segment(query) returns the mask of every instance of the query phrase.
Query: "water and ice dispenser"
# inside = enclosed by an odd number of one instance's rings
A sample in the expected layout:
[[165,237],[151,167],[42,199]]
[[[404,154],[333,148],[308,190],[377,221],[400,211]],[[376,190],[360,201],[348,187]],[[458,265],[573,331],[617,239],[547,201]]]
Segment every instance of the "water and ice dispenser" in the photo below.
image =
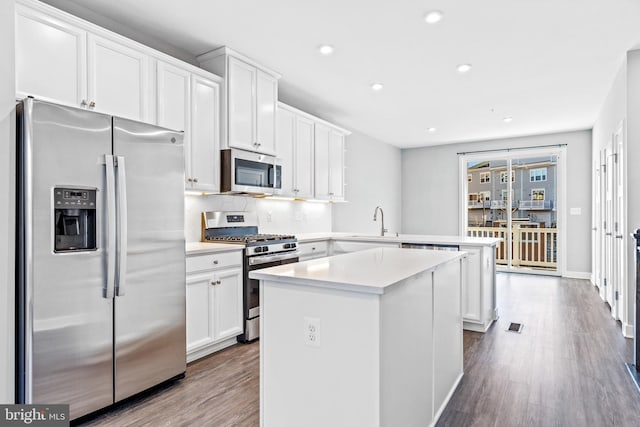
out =
[[90,251],[97,249],[96,201],[96,189],[61,188],[55,187],[54,192],[54,221],[55,235],[54,252]]

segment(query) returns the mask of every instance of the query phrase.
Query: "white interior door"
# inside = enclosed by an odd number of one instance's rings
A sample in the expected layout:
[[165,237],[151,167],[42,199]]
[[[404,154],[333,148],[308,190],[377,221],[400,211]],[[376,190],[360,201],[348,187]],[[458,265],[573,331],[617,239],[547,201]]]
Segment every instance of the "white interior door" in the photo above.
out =
[[615,302],[613,292],[615,276],[613,272],[614,250],[613,240],[614,226],[614,202],[613,198],[614,186],[613,184],[615,175],[614,170],[612,143],[610,142],[605,150],[605,166],[604,170],[605,174],[605,219],[604,223],[605,235],[605,284],[605,301],[609,303],[611,307],[613,316]]
[[593,276],[594,284],[600,288],[602,287],[602,278],[601,265],[600,261],[602,252],[600,234],[601,214],[601,168],[599,164],[599,160],[595,160],[593,166],[593,183],[592,183],[594,191],[593,218],[592,225],[592,243],[593,247],[592,254]]
[[606,149],[602,149],[599,154],[600,178],[600,193],[599,226],[598,237],[600,250],[599,257],[600,272],[599,289],[600,297],[604,300],[606,300],[607,267],[606,256],[606,240],[605,236],[606,232],[606,183],[607,179],[606,168]]
[[615,218],[613,239],[614,243],[615,270],[614,293],[616,300],[615,310],[614,314],[616,319],[622,319],[621,307],[624,307],[624,303],[626,276],[626,250],[627,234],[625,228],[625,194],[624,181],[624,125],[621,124],[614,135],[614,216]]

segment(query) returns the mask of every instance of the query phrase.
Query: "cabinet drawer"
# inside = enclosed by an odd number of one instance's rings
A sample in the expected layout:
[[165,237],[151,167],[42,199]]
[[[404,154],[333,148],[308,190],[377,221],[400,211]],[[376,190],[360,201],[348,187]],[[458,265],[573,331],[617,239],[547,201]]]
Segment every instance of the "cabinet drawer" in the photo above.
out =
[[242,265],[242,259],[243,251],[239,249],[238,251],[217,253],[204,255],[190,256],[186,258],[186,272],[191,273],[200,271],[216,269]]
[[328,241],[317,241],[319,242],[298,243],[299,258],[303,258],[310,259],[314,257],[327,256],[328,252]]

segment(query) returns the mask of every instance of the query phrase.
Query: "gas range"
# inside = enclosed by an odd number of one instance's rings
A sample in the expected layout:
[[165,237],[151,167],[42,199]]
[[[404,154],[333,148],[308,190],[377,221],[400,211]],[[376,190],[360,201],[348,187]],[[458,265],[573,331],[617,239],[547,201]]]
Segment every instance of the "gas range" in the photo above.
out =
[[258,233],[257,216],[254,212],[202,212],[202,242],[244,244],[246,248],[245,253],[248,256],[262,255],[293,251],[297,250],[297,240],[294,235],[284,234],[268,234]]
[[258,269],[298,262],[297,240],[295,236],[287,234],[258,234],[257,215],[253,212],[202,212],[202,242],[244,244],[243,283],[243,296],[244,330],[242,335],[238,336],[238,341],[243,342],[253,341],[259,337],[259,321],[260,317],[259,294],[259,281],[249,278],[249,272]]

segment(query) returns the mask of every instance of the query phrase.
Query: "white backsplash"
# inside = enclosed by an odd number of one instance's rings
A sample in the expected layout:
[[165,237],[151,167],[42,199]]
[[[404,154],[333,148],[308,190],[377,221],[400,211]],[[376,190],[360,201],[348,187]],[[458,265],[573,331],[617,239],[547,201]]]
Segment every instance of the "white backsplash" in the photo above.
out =
[[185,234],[187,242],[199,241],[201,233],[201,211],[255,211],[258,215],[258,225],[260,233],[289,233],[293,234],[319,232],[330,232],[332,228],[332,205],[327,203],[302,202],[292,201],[262,199],[245,196],[213,195],[205,196],[197,196],[185,195]]

